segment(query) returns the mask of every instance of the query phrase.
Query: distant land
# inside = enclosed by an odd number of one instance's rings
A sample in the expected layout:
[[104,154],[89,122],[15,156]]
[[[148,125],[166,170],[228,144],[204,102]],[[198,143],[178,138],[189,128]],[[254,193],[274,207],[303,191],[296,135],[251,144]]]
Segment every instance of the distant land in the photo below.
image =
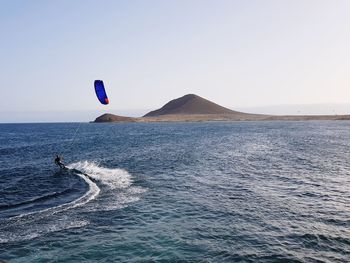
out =
[[102,115],[96,118],[94,122],[96,123],[107,122],[154,122],[189,121],[193,122],[200,121],[263,121],[286,120],[292,121],[315,120],[350,120],[350,115],[271,115],[246,113],[232,110],[224,107],[194,94],[189,94],[170,101],[159,109],[150,112],[141,117],[130,117],[120,116],[108,113]]

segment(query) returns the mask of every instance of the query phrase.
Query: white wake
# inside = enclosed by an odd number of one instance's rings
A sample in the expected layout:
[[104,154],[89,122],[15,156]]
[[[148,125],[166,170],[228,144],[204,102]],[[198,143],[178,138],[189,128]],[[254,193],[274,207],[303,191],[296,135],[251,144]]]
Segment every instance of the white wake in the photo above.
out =
[[[72,176],[78,176],[84,180],[88,186],[87,192],[82,196],[70,202],[42,210],[23,214],[3,220],[1,223],[5,228],[0,227],[0,243],[5,243],[20,240],[31,239],[48,233],[60,231],[67,229],[83,227],[89,224],[89,218],[82,218],[81,214],[72,208],[82,207],[78,211],[92,212],[98,210],[113,210],[122,208],[133,202],[138,201],[141,193],[145,192],[144,188],[132,186],[132,176],[125,170],[117,168],[107,168],[99,166],[96,162],[82,161],[67,165]],[[97,202],[90,202],[95,199]],[[68,210],[70,212],[61,213]]]
[[108,186],[113,189],[120,188],[126,188],[131,186],[132,182],[131,175],[126,171],[122,169],[116,168],[113,169],[109,168],[100,167],[100,166],[93,162],[83,161],[84,162],[79,162],[68,165],[68,168],[77,170],[102,183]]
[[107,168],[99,166],[98,164],[93,162],[84,161],[82,162],[78,162],[70,165],[69,168],[75,169],[81,171],[94,181],[98,183],[102,189],[98,204],[94,204],[86,208],[90,211],[99,210],[111,210],[120,209],[126,206],[127,204],[138,201],[140,199],[140,195],[146,191],[144,188],[140,187],[133,186],[133,182],[132,177],[126,170],[117,168]]

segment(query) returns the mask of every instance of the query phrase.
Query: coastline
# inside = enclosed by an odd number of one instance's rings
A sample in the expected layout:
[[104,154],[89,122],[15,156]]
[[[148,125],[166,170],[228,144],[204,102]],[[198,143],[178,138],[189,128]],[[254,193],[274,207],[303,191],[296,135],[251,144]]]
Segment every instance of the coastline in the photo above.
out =
[[125,117],[111,114],[107,113],[95,119],[92,123],[104,123],[109,122],[113,123],[124,122],[187,122],[200,122],[223,121],[333,121],[350,120],[350,115],[300,115],[302,116],[294,115],[269,115],[247,114],[199,114],[177,115],[165,115],[154,117]]

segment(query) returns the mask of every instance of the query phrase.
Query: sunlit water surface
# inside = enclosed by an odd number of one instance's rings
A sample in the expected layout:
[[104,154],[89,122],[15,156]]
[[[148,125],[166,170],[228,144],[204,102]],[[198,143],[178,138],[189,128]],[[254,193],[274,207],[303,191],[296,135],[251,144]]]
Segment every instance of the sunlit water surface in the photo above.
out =
[[[0,124],[0,259],[12,262],[155,262],[349,262],[350,256],[350,121],[333,122],[256,122],[206,123],[54,124]],[[53,165],[53,158],[56,153],[63,155],[70,170],[61,171]]]

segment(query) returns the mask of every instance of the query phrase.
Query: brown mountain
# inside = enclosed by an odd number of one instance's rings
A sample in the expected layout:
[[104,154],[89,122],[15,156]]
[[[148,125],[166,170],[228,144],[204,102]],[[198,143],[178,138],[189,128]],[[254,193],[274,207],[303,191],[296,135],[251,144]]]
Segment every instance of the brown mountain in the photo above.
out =
[[96,118],[94,122],[159,122],[190,121],[271,121],[279,120],[284,121],[296,121],[319,120],[350,120],[350,115],[307,115],[301,116],[297,115],[283,116],[273,115],[251,114],[235,111],[228,109],[194,94],[189,94],[170,101],[161,108],[150,112],[143,116],[138,118],[126,117],[110,114],[104,114],[97,118]]
[[164,105],[162,108],[152,111],[142,117],[158,117],[164,115],[178,115],[211,114],[235,114],[240,113],[221,106],[194,94],[189,94],[182,97],[172,100]]
[[94,122],[98,123],[101,122],[132,122],[136,121],[135,118],[129,117],[120,116],[108,113],[106,113],[96,118]]

